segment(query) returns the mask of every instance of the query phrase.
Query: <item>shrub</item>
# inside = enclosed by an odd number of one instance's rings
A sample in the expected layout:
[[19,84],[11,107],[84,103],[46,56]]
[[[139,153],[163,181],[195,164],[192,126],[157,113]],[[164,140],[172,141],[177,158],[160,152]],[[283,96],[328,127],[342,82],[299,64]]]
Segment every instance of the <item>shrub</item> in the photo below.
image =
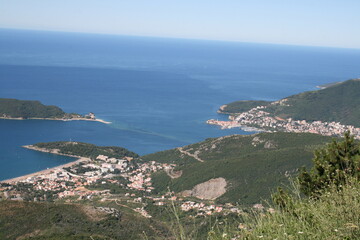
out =
[[334,140],[324,148],[315,151],[315,156],[313,160],[314,165],[309,173],[304,168],[300,170],[299,180],[301,192],[308,196],[314,197],[318,197],[321,192],[331,184],[333,184],[338,187],[344,185],[349,177],[354,177],[359,180],[360,168],[360,145],[348,132],[344,134],[344,138],[341,142]]

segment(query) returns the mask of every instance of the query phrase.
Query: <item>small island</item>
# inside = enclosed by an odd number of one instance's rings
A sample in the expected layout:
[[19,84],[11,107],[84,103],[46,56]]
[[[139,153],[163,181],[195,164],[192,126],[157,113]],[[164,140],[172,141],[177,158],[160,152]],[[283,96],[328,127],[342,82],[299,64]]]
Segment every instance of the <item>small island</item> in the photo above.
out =
[[6,98],[0,98],[0,119],[21,120],[31,119],[48,120],[52,120],[71,121],[75,120],[88,121],[94,121],[101,122],[107,124],[111,123],[100,119],[97,119],[94,113],[90,113],[86,115],[83,115],[75,113],[66,113],[60,108],[56,106],[50,105],[45,105],[38,101],[26,100],[22,100]]

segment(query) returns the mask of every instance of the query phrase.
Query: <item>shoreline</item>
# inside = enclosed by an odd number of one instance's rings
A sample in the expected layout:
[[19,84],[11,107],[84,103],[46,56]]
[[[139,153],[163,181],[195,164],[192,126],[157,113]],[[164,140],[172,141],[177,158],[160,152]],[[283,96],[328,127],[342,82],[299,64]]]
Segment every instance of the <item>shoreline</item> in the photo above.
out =
[[343,81],[337,81],[339,82],[335,82],[319,85],[315,87],[318,88],[320,90],[322,90],[330,87],[335,86],[339,84],[343,83]]
[[4,117],[0,117],[0,119],[9,120],[46,120],[63,121],[87,121],[98,122],[106,124],[110,124],[113,122],[109,122],[101,119],[96,119],[78,118],[61,119],[53,118],[25,118],[27,119],[22,118],[18,117],[20,118]]
[[34,177],[39,175],[48,174],[53,171],[59,169],[73,166],[82,162],[91,161],[91,159],[89,158],[74,155],[58,153],[56,149],[52,150],[41,148],[36,147],[32,145],[25,145],[21,147],[28,149],[47,153],[48,153],[65,156],[70,157],[77,158],[77,160],[50,168],[32,173],[13,178],[2,180],[1,179],[0,183],[4,183],[13,184],[21,181],[25,181],[27,178]]

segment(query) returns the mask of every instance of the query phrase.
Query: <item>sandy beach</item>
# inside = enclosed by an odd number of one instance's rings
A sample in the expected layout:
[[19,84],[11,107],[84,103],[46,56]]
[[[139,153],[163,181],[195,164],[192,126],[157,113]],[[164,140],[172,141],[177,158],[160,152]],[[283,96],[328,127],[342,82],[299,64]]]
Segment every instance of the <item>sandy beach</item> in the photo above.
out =
[[31,145],[26,145],[22,147],[29,149],[48,153],[50,153],[60,155],[77,158],[77,160],[61,165],[51,168],[46,169],[44,170],[29,174],[14,178],[0,181],[1,182],[6,183],[10,183],[12,184],[17,182],[26,180],[27,178],[36,176],[41,175],[48,174],[57,169],[66,168],[80,163],[83,162],[92,161],[90,160],[92,159],[78,156],[64,154],[58,153],[59,152],[55,150],[57,149],[51,150],[39,148]]

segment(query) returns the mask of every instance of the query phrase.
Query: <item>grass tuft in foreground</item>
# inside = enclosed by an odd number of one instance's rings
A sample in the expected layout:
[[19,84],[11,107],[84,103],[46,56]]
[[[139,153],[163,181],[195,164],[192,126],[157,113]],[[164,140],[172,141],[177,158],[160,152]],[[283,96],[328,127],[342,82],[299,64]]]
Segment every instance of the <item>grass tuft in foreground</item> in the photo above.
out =
[[329,186],[328,190],[317,199],[304,199],[299,197],[297,188],[293,191],[292,202],[287,206],[281,209],[278,206],[273,213],[268,213],[258,214],[254,220],[247,222],[243,230],[239,230],[239,239],[304,239],[360,239],[360,183],[352,179],[340,189],[335,185]]
[[[272,211],[264,211],[248,217],[244,224],[240,224],[237,232],[231,236],[231,232],[227,231],[222,232],[223,239],[297,239],[301,240],[316,239],[325,239],[329,240],[336,239],[360,239],[360,183],[359,178],[360,170],[359,166],[360,148],[359,142],[355,142],[353,137],[346,133],[343,141],[339,142],[335,140],[324,148],[320,149],[315,155],[313,167],[309,173],[305,170],[302,171],[297,179],[292,186],[292,191],[287,191],[279,188],[277,193],[273,194],[273,199],[276,206]],[[219,239],[219,234],[216,234],[212,239]],[[232,236],[228,238],[224,237]]]

